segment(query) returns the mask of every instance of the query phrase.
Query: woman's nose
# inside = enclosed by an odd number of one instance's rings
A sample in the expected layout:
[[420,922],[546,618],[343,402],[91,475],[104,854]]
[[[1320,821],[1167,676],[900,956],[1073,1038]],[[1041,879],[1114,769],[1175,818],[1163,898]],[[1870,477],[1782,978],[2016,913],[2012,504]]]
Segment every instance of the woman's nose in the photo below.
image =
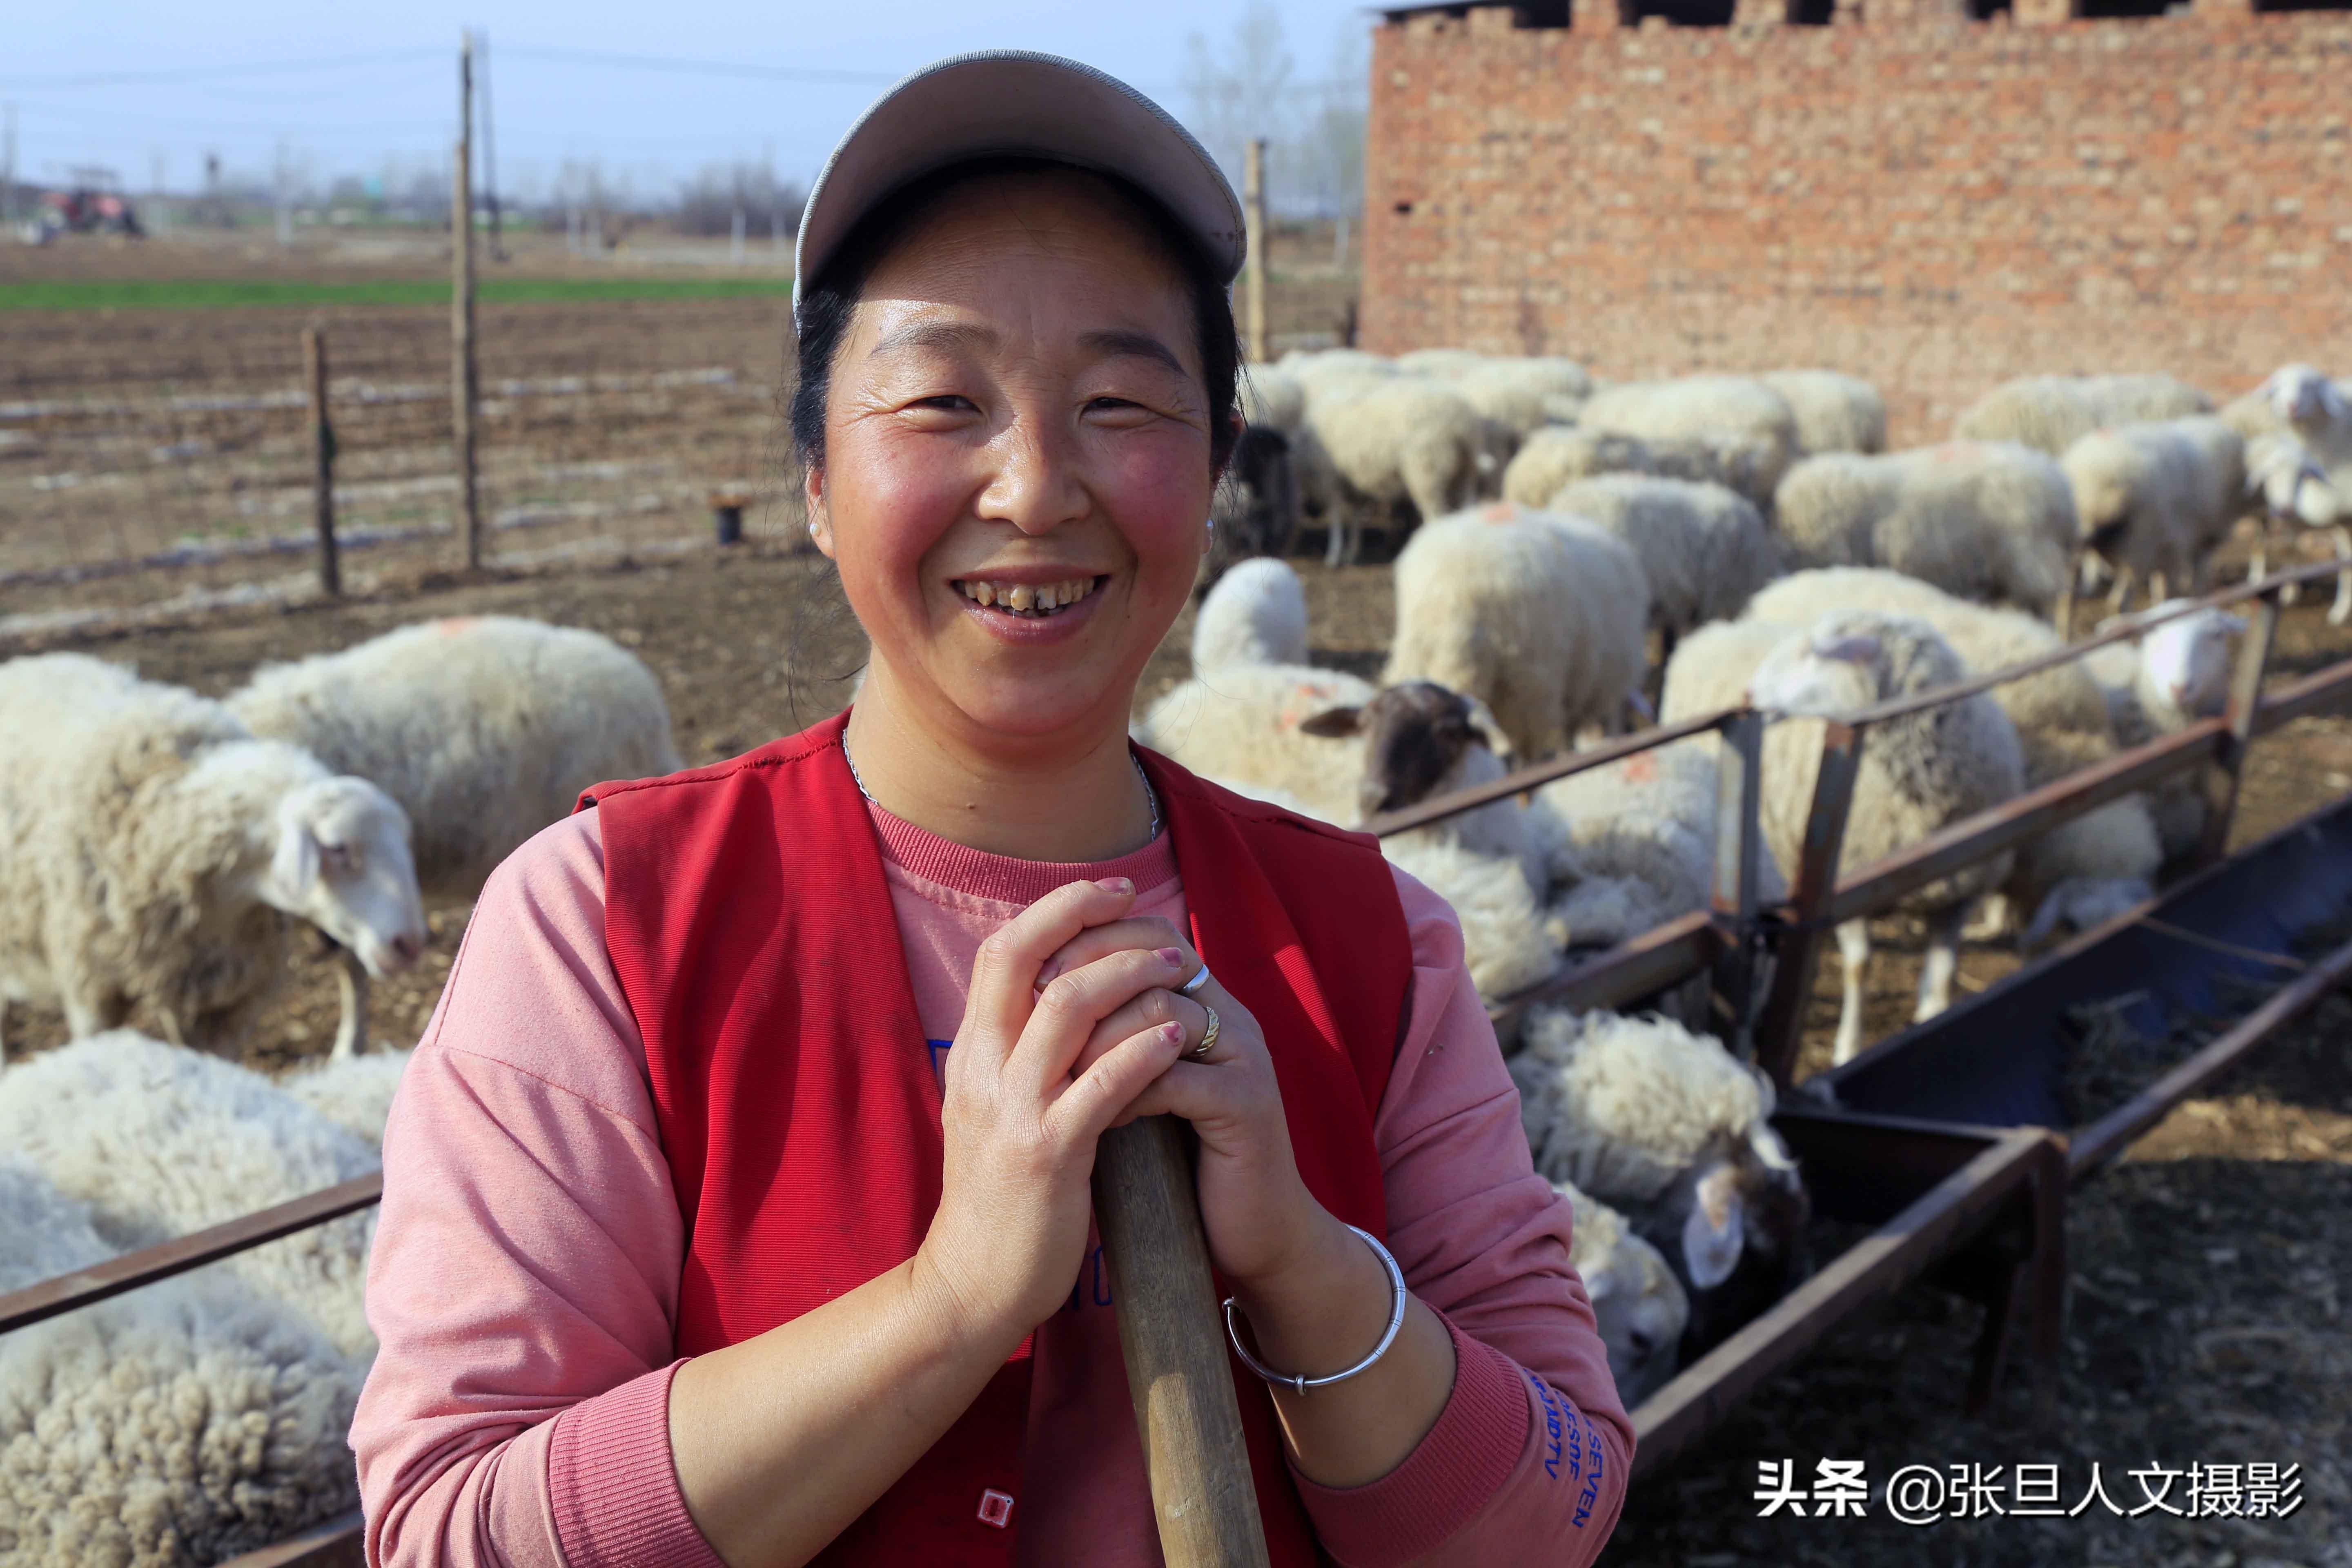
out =
[[981,499],[982,516],[1006,521],[1024,533],[1042,534],[1086,514],[1089,502],[1077,473],[1072,445],[1042,420],[1023,418],[1008,428],[998,443],[999,466]]

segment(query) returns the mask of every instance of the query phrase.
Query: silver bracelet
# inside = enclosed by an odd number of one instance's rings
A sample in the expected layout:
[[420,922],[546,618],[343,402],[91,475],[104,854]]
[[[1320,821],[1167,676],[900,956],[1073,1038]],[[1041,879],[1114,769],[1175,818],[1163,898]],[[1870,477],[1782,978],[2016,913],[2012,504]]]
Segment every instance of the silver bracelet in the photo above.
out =
[[1399,1332],[1406,1312],[1408,1291],[1402,1272],[1391,1252],[1377,1238],[1361,1228],[1350,1225],[1347,1227],[1371,1247],[1388,1273],[1393,1297],[1386,1330],[1372,1351],[1354,1365],[1330,1374],[1314,1377],[1282,1373],[1264,1365],[1243,1342],[1235,1321],[1236,1298],[1227,1297],[1223,1305],[1228,1334],[1236,1355],[1249,1370],[1269,1383],[1291,1386],[1297,1394],[1346,1380],[1370,1369],[1389,1351]]

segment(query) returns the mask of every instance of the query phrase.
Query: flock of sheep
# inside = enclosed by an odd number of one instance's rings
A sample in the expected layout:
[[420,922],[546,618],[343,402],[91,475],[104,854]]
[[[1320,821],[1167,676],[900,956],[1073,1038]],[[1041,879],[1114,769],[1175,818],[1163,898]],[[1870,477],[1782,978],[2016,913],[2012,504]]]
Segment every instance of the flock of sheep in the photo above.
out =
[[[1814,370],[1600,387],[1572,363],[1431,351],[1389,361],[1348,350],[1251,367],[1246,413],[1262,439],[1219,508],[1220,554],[1206,566],[1189,679],[1154,701],[1138,738],[1233,788],[1345,825],[1480,784],[1628,723],[1653,690],[1667,723],[1748,704],[1768,715],[1761,779],[1762,900],[1780,899],[1802,842],[1826,721],[2059,651],[2074,591],[2111,574],[2116,614],[2139,584],[2169,618],[2075,661],[1873,724],[1860,761],[1840,868],[1849,873],[2005,801],[2221,710],[2240,619],[2163,598],[2204,585],[2215,549],[2242,523],[2327,529],[2352,559],[2352,419],[2342,389],[2308,366],[2287,366],[2228,407],[2164,375],[2038,377],[2001,386],[1962,414],[1952,442],[1889,454],[1880,395],[1854,377]],[[1762,1309],[1800,1269],[1804,1194],[1769,1127],[1770,1089],[1704,1033],[1706,997],[1695,980],[1643,1018],[1532,1009],[1507,1040],[1538,1169],[1571,1193],[1612,1362],[1630,1399]],[[1717,741],[1706,736],[1653,750],[1384,840],[1390,858],[1446,896],[1461,915],[1472,981],[1495,1003],[1552,973],[1567,953],[1606,948],[1706,903],[1715,863]],[[2144,902],[2200,844],[2207,805],[2193,774],[2119,799],[1909,894],[1898,908],[1927,925],[1916,1017],[1949,1005],[1963,930],[2031,948]],[[1394,562],[1395,628],[1380,683],[1311,665],[1304,588],[1280,554],[1307,522],[1328,528],[1334,563],[1370,527],[1403,536]],[[1871,928],[1858,918],[1839,926],[1844,992],[1833,1054],[1843,1062],[1861,1049]],[[1643,1155],[1629,1163],[1588,1154],[1611,1137]],[[2352,613],[2350,577],[2330,619]]]
[[[1656,709],[1669,721],[1748,702],[1768,712],[1762,793],[1766,901],[1795,862],[1825,717],[1934,689],[2063,646],[2050,619],[2095,563],[2154,595],[2201,583],[2212,548],[2245,516],[2344,533],[2352,416],[2334,383],[2292,365],[2225,410],[2166,377],[2042,378],[2001,388],[1965,414],[1954,443],[1885,454],[1884,403],[1867,384],[1823,371],[1601,386],[1572,363],[1444,352],[1386,360],[1341,352],[1251,367],[1234,482],[1224,488],[1187,679],[1136,721],[1137,738],[1226,785],[1345,825],[1486,781]],[[61,1008],[74,1043],[0,1072],[0,1292],[369,1171],[404,1056],[362,1048],[367,981],[416,961],[425,894],[462,897],[589,783],[679,767],[659,684],[636,658],[591,632],[486,617],[409,626],[343,652],[268,668],[220,702],[74,654],[0,664],[0,731],[33,740],[0,753],[0,1066],[9,1003]],[[373,1345],[359,1304],[371,1219],[360,1215],[0,1339],[0,1511],[22,1563],[211,1561],[350,1505],[343,1433]],[[1505,1040],[1537,1169],[1576,1205],[1575,1255],[1629,1404],[1767,1307],[1803,1274],[1808,1201],[1793,1159],[1770,1127],[1772,1084],[1711,1037],[1695,983],[1643,1016],[1529,1008]],[[1704,737],[1639,753],[1383,842],[1391,858],[1454,903],[1474,984],[1490,1001],[1706,903],[1717,841],[1717,742]],[[2235,621],[2203,611],[2026,679],[1874,726],[1864,750],[1843,857],[1849,870],[2007,798],[2219,710]],[[1962,925],[2032,944],[2144,900],[2201,832],[2203,800],[2189,781],[2122,799],[1909,896],[1930,932],[1920,1015],[1948,1003]],[[1313,665],[1304,587],[1281,555],[1307,521],[1347,560],[1370,528],[1399,535],[1391,658],[1378,684]],[[231,1051],[282,971],[296,922],[313,925],[344,952],[345,1017],[328,1061],[277,1082],[190,1047]],[[1868,928],[1841,927],[1846,991],[1836,1054],[1858,1049]]]

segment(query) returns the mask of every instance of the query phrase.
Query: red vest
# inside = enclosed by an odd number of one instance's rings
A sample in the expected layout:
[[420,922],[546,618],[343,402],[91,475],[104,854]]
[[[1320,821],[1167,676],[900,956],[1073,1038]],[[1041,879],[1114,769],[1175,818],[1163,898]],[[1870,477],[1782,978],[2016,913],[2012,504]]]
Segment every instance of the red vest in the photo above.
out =
[[[840,745],[845,714],[731,761],[654,780],[598,785],[581,799],[601,810],[609,956],[642,1032],[659,1131],[688,1232],[676,1330],[678,1353],[691,1355],[746,1340],[841,1295],[913,1256],[938,1205],[943,1156],[940,1090],[920,1028],[875,832]],[[1262,1026],[1275,1064],[1299,1172],[1317,1198],[1338,1217],[1382,1235],[1385,1206],[1371,1127],[1404,1024],[1411,961],[1408,934],[1388,868],[1370,841],[1220,790],[1146,751],[1186,892],[1194,946]],[[1009,1564],[1013,1523],[986,1489],[1017,1499],[1030,1369],[1026,1342],[961,1418],[815,1561],[824,1563]],[[1235,1363],[1244,1426],[1273,1563],[1307,1565],[1323,1559],[1286,1470],[1265,1386]]]

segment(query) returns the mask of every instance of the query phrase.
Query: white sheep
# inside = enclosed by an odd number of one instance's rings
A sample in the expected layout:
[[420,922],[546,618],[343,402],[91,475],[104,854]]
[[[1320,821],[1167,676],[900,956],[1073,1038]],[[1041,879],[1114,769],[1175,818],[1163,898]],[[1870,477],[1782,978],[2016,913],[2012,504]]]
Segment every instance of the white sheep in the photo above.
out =
[[2018,378],[1997,386],[1962,412],[1954,424],[1954,437],[1965,440],[2016,442],[2058,457],[2081,437],[2103,426],[2133,422],[2166,420],[2213,411],[2212,400],[2198,389],[2163,374],[2133,374],[2084,376],[2041,375]]
[[279,981],[287,963],[286,914],[313,922],[377,976],[408,966],[421,954],[425,934],[404,812],[372,782],[334,773],[308,752],[280,741],[255,739],[224,705],[79,654],[23,658],[0,666],[0,732],[38,741],[0,749],[0,1002],[59,1003],[76,1039],[121,1024],[143,1005],[175,1044],[226,1045]]
[[1825,369],[1801,369],[1763,373],[1754,378],[1784,397],[1795,416],[1799,448],[1809,455],[1837,450],[1874,454],[1885,448],[1887,418],[1884,397],[1871,382],[1847,374]]
[[1671,1379],[1677,1367],[1679,1346],[1689,1321],[1689,1300],[1681,1282],[1656,1247],[1634,1231],[1625,1215],[1567,1183],[1555,1181],[1552,1187],[1570,1203],[1573,1214],[1570,1261],[1584,1286],[1622,1403],[1630,1410]]
[[1548,938],[1536,900],[1516,860],[1507,857],[1484,853],[1441,836],[1419,832],[1383,839],[1381,848],[1390,861],[1444,899],[1454,910],[1462,929],[1466,966],[1480,999],[1493,1005],[1549,977],[1558,964],[1560,950]]
[[1493,358],[1462,367],[1444,379],[1446,384],[1485,418],[1499,422],[1520,438],[1559,421],[1562,416],[1576,413],[1593,390],[1592,379],[1583,367],[1570,360],[1557,357]]
[[1523,1048],[1509,1062],[1536,1171],[1549,1181],[1570,1184],[1622,1211],[1635,1230],[1660,1249],[1689,1293],[1685,1353],[1700,1354],[1778,1300],[1801,1274],[1810,1204],[1794,1161],[1769,1122],[1775,1106],[1772,1086],[1760,1071],[1736,1059],[1715,1040],[1664,1018],[1536,1008],[1525,1023]]
[[1659,382],[1617,384],[1592,395],[1579,412],[1578,423],[1587,427],[1633,436],[1647,441],[1693,438],[1752,444],[1759,452],[1753,480],[1761,496],[1738,484],[1733,486],[1765,506],[1784,471],[1801,451],[1795,415],[1783,396],[1754,377],[1706,374]]
[[[173,1278],[0,1337],[0,1558],[16,1568],[210,1563],[268,1546],[357,1505],[356,1482],[346,1441],[364,1370],[296,1315],[215,1270]],[[21,1160],[0,1154],[0,1294],[101,1262],[118,1251],[93,1228],[89,1214]]]
[[[152,1245],[370,1173],[381,1165],[376,1146],[249,1069],[121,1029],[73,1043],[0,1075],[0,1144],[30,1162],[68,1196],[90,1205],[98,1230],[116,1252]],[[315,1226],[233,1257],[222,1266],[253,1289],[300,1314],[346,1354],[364,1359],[375,1351],[362,1301],[367,1248],[374,1227],[372,1209]]]
[[1736,617],[1754,593],[1781,572],[1780,547],[1757,508],[1726,487],[1633,474],[1609,474],[1567,485],[1548,500],[1545,510],[1596,522],[1630,546],[1640,562],[1650,591],[1650,619],[1660,630],[1664,657],[1670,657],[1677,638],[1706,622]]
[[280,1089],[327,1120],[380,1148],[391,1104],[413,1050],[392,1049],[308,1065],[289,1073],[277,1083]]
[[1360,742],[1335,739],[1303,729],[1307,721],[1337,708],[1370,702],[1378,689],[1360,678],[1318,667],[1231,663],[1192,676],[1157,699],[1132,730],[1134,739],[1194,772],[1255,795],[1274,792],[1310,816],[1339,825],[1359,819],[1363,769]]
[[[2136,650],[2128,642],[2105,645],[2086,656],[2087,668],[2105,692],[2118,743],[2128,748],[2144,744],[2224,710],[2232,670],[2231,638],[2247,628],[2243,617],[2209,606],[2166,622],[2143,635]],[[2209,808],[2199,770],[2186,770],[2158,783],[2148,795],[2166,858],[2177,861],[2200,843]],[[2183,601],[2171,599],[2127,619],[2144,620],[2179,607]]]
[[[1761,818],[1767,842],[1785,876],[1793,876],[1805,835],[1822,742],[1822,720],[1955,684],[1967,673],[1960,658],[1927,622],[1910,616],[1850,610],[1822,617],[1772,648],[1749,679],[1748,693],[1758,709],[1783,716],[1765,731]],[[1992,698],[1980,694],[1874,723],[1863,746],[1839,862],[1845,875],[1917,843],[1948,825],[2015,797],[2024,787],[2024,763],[2016,730]],[[1915,1018],[1931,1017],[1950,1005],[1960,931],[1977,897],[2008,881],[2013,857],[2004,853],[1960,869],[1905,897],[1898,906],[1926,917],[1929,934]],[[1856,917],[1837,927],[1845,983],[1834,1059],[1848,1061],[1861,1047],[1865,974],[1872,952],[1867,919]]]
[[341,651],[261,668],[227,705],[256,734],[299,744],[336,771],[372,780],[403,806],[415,827],[415,864],[426,891],[469,897],[501,860],[532,834],[572,811],[581,791],[599,782],[673,773],[681,767],[658,681],[638,658],[597,633],[506,616],[443,619],[405,626]]
[[[2165,859],[2150,802],[2134,793],[2074,818],[2020,847],[2009,883],[1988,900],[1987,934],[2020,921],[2029,921],[2024,945],[2034,946],[2062,923],[2085,928],[2148,899]],[[1990,673],[2059,651],[2064,642],[2050,625],[2019,612],[1968,603],[1911,577],[1881,569],[1833,568],[1794,574],[1757,595],[1749,614],[1759,621],[1798,627],[1832,610],[1874,609],[1918,616],[1942,635],[1971,674]],[[2037,787],[2111,758],[2118,749],[2108,699],[2081,660],[2071,660],[1994,688],[1990,694],[2009,717],[2019,736],[2027,787]]]
[[2079,545],[2074,493],[2059,463],[2041,452],[2012,443],[1957,442],[1878,456],[1843,452],[1808,458],[1789,470],[1775,497],[1775,522],[1793,564],[1807,566],[1886,566],[1966,598],[2009,603],[2048,616],[2062,600]]
[[1326,563],[1336,565],[1352,560],[1360,526],[1412,527],[1469,504],[1489,489],[1498,489],[1513,439],[1446,386],[1416,378],[1351,371],[1307,381],[1307,422],[1333,465],[1339,492],[1328,520],[1333,534]]
[[1242,365],[1237,390],[1240,411],[1247,424],[1272,427],[1287,435],[1298,427],[1305,417],[1306,390],[1297,377],[1280,365],[1254,363]]
[[[2257,489],[2265,503],[2263,537],[2273,518],[2307,528],[2331,528],[2339,558],[2352,556],[2352,505],[2344,499],[2352,495],[2352,403],[2342,387],[2310,364],[2295,363],[2281,367],[2251,393],[2227,405],[2221,416],[2246,439],[2250,488]],[[2352,618],[2352,571],[2339,575],[2337,595],[2328,618],[2339,626]],[[2261,575],[2264,552],[2258,544],[2253,564],[2254,574]],[[2292,604],[2296,590],[2290,587],[2282,598]]]
[[2136,580],[2147,582],[2152,600],[2171,591],[2201,589],[2210,552],[2228,537],[2241,511],[2247,483],[2243,438],[2222,419],[2200,415],[2169,420],[2126,424],[2092,431],[2068,447],[2063,458],[2084,544],[2115,569],[2117,578],[2112,608],[2126,609]]
[[1191,643],[1192,665],[1196,675],[1236,663],[1306,665],[1307,654],[1308,616],[1303,587],[1296,573],[1285,562],[1259,556],[1237,563],[1220,577],[1198,606]]
[[[2352,507],[2301,440],[2286,431],[2271,431],[2248,439],[2245,448],[2249,498],[2255,501],[2256,540],[2249,567],[2249,579],[2265,576],[2273,527],[2282,523],[2291,531],[2328,531],[2338,560],[2347,564],[2338,574],[2336,596],[2327,616],[2331,626],[2352,620]],[[2280,592],[2283,605],[2297,602],[2301,584],[2292,583]]]
[[1639,560],[1624,542],[1596,525],[1501,503],[1427,523],[1408,543],[1394,565],[1397,628],[1383,681],[1429,680],[1479,700],[1493,712],[1520,762],[1536,761],[1568,745],[1585,726],[1617,729],[1643,671],[1650,594]]

